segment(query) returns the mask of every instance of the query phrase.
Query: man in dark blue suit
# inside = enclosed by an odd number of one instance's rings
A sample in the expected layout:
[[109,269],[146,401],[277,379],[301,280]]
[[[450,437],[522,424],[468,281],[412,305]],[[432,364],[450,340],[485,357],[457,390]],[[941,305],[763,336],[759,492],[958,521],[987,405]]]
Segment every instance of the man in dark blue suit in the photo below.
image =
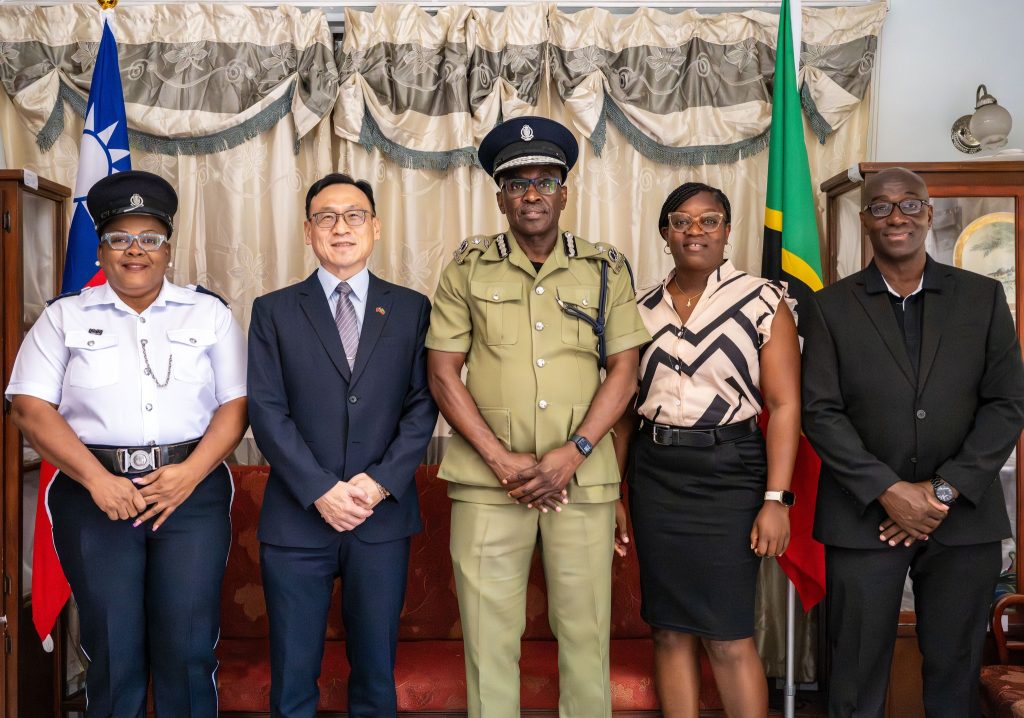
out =
[[314,184],[307,193],[304,235],[321,265],[307,280],[264,296],[254,302],[249,339],[249,417],[257,443],[271,466],[260,522],[261,563],[271,636],[271,715],[290,718],[315,715],[327,617],[334,578],[340,578],[349,665],[349,715],[355,718],[383,718],[396,715],[397,703],[393,676],[399,617],[404,599],[410,535],[422,529],[414,473],[423,457],[438,414],[427,387],[425,340],[431,307],[425,296],[371,275],[365,265],[381,232],[370,184],[333,173]]

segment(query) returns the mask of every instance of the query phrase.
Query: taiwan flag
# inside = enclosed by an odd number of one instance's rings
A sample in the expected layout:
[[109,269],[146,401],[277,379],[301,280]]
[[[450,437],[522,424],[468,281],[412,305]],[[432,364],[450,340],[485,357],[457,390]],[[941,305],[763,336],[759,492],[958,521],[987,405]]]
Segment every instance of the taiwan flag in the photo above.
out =
[[[114,173],[131,169],[126,118],[116,42],[104,12],[102,36],[93,73],[87,106],[85,125],[81,141],[78,171],[74,194],[74,211],[69,233],[61,291],[66,293],[105,283],[105,277],[95,264],[99,240],[86,205],[87,192],[99,180]],[[61,567],[53,544],[52,525],[46,502],[49,488],[58,470],[44,461],[40,470],[40,484],[35,525],[32,579],[32,601],[33,623],[45,649],[50,652],[53,648],[52,629],[63,607],[70,596],[70,588]]]

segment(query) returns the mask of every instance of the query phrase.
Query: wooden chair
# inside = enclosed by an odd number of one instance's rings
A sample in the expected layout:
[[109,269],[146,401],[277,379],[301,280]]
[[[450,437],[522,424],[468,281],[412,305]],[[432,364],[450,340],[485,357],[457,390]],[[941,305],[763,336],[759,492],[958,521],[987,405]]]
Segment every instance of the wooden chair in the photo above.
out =
[[1024,640],[1008,640],[1003,622],[1003,617],[1007,609],[1013,606],[1024,606],[1024,594],[1014,593],[1003,596],[996,604],[992,618],[992,631],[997,647],[999,658],[999,664],[982,667],[980,675],[983,712],[986,718],[1024,718],[1024,665],[1011,665],[1011,652],[1024,652]]

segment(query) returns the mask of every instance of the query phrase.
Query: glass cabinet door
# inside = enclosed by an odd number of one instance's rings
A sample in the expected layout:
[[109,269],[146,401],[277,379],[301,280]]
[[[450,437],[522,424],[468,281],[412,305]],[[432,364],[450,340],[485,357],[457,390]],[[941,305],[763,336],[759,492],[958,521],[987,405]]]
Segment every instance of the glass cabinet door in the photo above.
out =
[[[56,714],[55,690],[61,673],[55,659],[62,654],[44,652],[33,626],[31,612],[32,599],[31,590],[35,516],[39,487],[39,459],[14,426],[7,411],[2,419],[3,510],[3,577],[5,588],[3,599],[4,631],[3,662],[4,686],[0,716],[38,715],[42,718]],[[47,300],[57,294],[63,262],[67,223],[66,206],[71,190],[22,170],[0,170],[0,219],[2,223],[2,261],[0,265],[0,289],[3,293],[2,370],[1,380],[5,388],[9,381],[15,358],[26,332],[41,314]]]

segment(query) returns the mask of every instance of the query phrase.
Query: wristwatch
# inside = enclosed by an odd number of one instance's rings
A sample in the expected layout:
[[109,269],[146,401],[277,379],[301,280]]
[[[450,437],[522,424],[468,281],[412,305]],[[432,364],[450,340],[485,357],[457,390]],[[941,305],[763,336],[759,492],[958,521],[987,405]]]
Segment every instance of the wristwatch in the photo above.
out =
[[587,438],[577,434],[575,434],[570,437],[570,441],[574,444],[582,456],[589,457],[593,450],[593,446]]
[[764,494],[764,501],[777,501],[787,508],[792,507],[795,503],[795,494],[789,491],[766,491]]
[[940,502],[947,506],[951,506],[955,501],[953,487],[940,477],[936,475],[932,477],[931,482],[936,499]]

